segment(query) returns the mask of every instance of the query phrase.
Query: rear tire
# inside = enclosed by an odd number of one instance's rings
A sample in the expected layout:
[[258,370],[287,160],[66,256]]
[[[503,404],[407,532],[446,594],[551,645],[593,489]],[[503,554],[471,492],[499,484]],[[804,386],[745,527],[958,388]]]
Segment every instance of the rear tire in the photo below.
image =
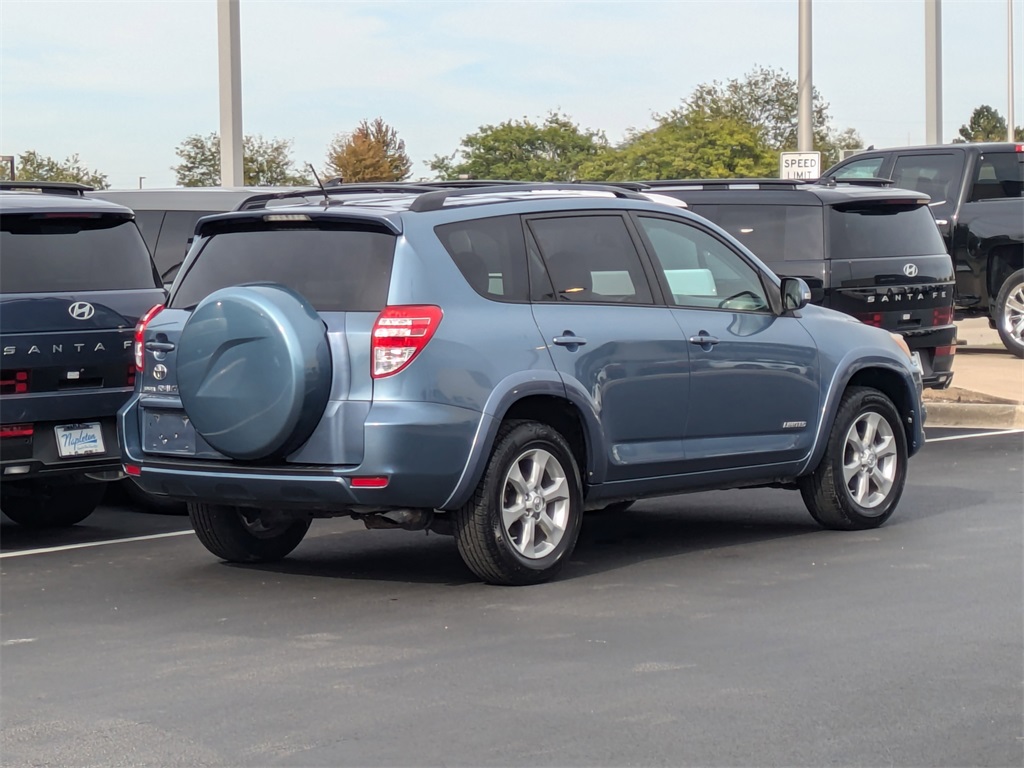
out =
[[544,424],[526,421],[508,421],[500,428],[485,472],[471,500],[453,515],[454,533],[459,551],[467,566],[482,580],[494,585],[529,585],[552,579],[568,560],[578,539],[583,510],[581,486],[578,467],[566,440],[554,429]]
[[996,309],[994,317],[995,326],[1004,345],[1009,351],[1018,357],[1024,357],[1024,270],[1018,270],[1007,278],[1000,289],[996,301]]
[[905,485],[907,461],[907,441],[898,412],[887,396],[872,388],[852,387],[844,394],[821,462],[812,474],[797,480],[803,499],[812,517],[823,527],[838,530],[861,530],[879,527],[891,516],[897,505]]
[[23,483],[11,483],[0,499],[0,510],[12,520],[27,528],[58,528],[72,526],[86,519],[102,501],[106,488],[106,482],[51,483],[42,481],[27,481]]
[[223,560],[240,563],[271,562],[284,558],[301,542],[309,528],[311,520],[268,510],[261,510],[225,505],[216,505],[191,502],[187,504],[189,517],[198,539],[212,553]]

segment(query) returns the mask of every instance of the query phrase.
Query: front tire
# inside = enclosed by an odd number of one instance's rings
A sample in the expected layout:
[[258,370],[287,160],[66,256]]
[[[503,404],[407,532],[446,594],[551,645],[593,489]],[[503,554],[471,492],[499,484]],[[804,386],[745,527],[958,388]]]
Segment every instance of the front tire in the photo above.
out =
[[995,324],[1001,340],[1006,348],[1017,357],[1024,357],[1024,270],[1019,270],[1007,278],[1000,289],[996,301]]
[[198,539],[211,553],[224,560],[238,563],[271,562],[284,558],[301,542],[309,528],[311,520],[271,511],[225,505],[217,505],[189,502],[188,514]]
[[814,472],[798,481],[804,501],[812,517],[826,528],[838,530],[861,530],[879,527],[891,516],[897,505],[905,485],[907,461],[907,441],[898,412],[890,399],[877,390],[863,387],[852,387],[844,394],[821,462]]
[[583,509],[579,471],[571,450],[562,435],[547,425],[526,421],[509,421],[500,428],[485,472],[471,500],[453,515],[455,539],[460,553],[467,566],[481,579],[494,585],[525,585],[543,582],[555,576],[568,560],[578,539]]
[[0,510],[12,520],[27,528],[54,528],[69,527],[86,519],[99,505],[103,498],[107,484],[102,482],[54,483],[33,480],[22,483],[11,483],[0,499]]

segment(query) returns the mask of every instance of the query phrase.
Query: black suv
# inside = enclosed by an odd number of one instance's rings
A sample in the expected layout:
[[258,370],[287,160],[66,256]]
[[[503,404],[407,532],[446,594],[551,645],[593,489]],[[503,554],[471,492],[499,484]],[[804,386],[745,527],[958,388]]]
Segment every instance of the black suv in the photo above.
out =
[[121,478],[115,416],[135,385],[134,328],[147,311],[164,300],[165,294],[130,209],[80,196],[88,188],[71,184],[4,182],[0,197],[0,428],[0,510],[15,522],[34,527],[73,525],[90,515],[102,498],[106,480]]
[[920,193],[883,186],[880,181],[861,184],[810,184],[800,181],[756,179],[732,180],[644,181],[646,189],[685,201],[691,210],[723,228],[764,260],[778,275],[801,277],[812,287],[812,302],[852,315],[862,321],[903,335],[909,347],[920,355],[926,387],[943,388],[950,386],[956,339],[953,311],[954,276],[952,264],[927,207],[929,200]]
[[930,205],[946,246],[955,263],[957,313],[963,316],[987,316],[1008,350],[1019,357],[1024,357],[1024,193],[1024,143],[991,142],[869,150],[847,159],[826,171],[823,178],[847,181],[863,177],[891,177],[897,186],[922,192],[931,198]]

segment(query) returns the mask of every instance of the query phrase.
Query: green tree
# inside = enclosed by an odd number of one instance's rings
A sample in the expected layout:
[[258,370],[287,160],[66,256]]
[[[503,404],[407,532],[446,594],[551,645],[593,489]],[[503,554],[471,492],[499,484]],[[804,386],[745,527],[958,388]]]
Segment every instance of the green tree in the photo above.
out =
[[[30,150],[17,156],[15,171],[16,176],[19,180],[32,181],[44,181],[75,182],[87,185],[97,189],[107,189],[109,185],[106,175],[96,170],[90,170],[82,164],[77,154],[73,154],[62,162]],[[0,179],[9,181],[10,169],[6,163],[0,166]]]
[[[282,186],[311,184],[310,178],[296,170],[290,156],[292,141],[282,139],[265,139],[261,136],[246,135],[243,140],[243,169],[244,185],[251,186],[278,185]],[[217,132],[204,136],[194,134],[187,137],[179,144],[175,152],[182,162],[170,168],[175,172],[177,184],[184,187],[220,186],[220,140]]]
[[345,182],[371,182],[402,181],[409,176],[412,164],[406,152],[404,140],[399,138],[396,129],[386,123],[380,116],[370,122],[363,120],[350,134],[337,134],[328,149],[326,175],[340,177]]
[[581,164],[609,148],[603,132],[581,128],[565,115],[552,110],[539,125],[525,117],[521,120],[509,120],[496,125],[483,125],[477,132],[463,137],[459,148],[450,157],[435,156],[428,166],[443,179],[454,179],[464,176],[481,179],[499,179],[533,181],[568,181],[578,177]]
[[[1004,117],[996,110],[988,105],[981,105],[972,112],[969,122],[959,128],[959,138],[954,139],[954,143],[994,141],[1006,141],[1007,123]],[[1017,126],[1014,130],[1014,141],[1024,141],[1024,128]]]
[[[777,152],[795,150],[797,146],[798,108],[798,83],[782,70],[757,66],[742,77],[699,85],[681,107],[668,113],[665,118],[678,119],[693,110],[714,116],[723,115],[754,126],[765,146]],[[815,148],[822,153],[823,166],[827,167],[840,159],[841,149],[862,146],[861,138],[851,128],[837,133],[832,127],[828,106],[815,88],[813,92],[812,121]]]
[[650,130],[633,134],[619,147],[607,149],[581,165],[580,178],[598,181],[688,178],[763,177],[774,175],[778,166],[777,153],[764,145],[755,126],[734,117],[691,109],[672,118],[661,118],[658,125]]

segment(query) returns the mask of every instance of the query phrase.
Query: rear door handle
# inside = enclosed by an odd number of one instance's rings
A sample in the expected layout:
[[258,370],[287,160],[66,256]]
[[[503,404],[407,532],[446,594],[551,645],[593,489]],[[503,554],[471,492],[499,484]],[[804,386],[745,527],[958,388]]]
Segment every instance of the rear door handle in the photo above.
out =
[[703,346],[712,346],[717,344],[720,340],[716,337],[708,335],[702,333],[698,335],[689,337],[688,341],[692,344]]
[[569,347],[574,346],[581,346],[587,344],[587,339],[570,334],[554,337],[552,341],[556,345]]
[[175,349],[175,344],[170,342],[160,342],[151,340],[145,343],[145,349],[152,351],[171,351]]

